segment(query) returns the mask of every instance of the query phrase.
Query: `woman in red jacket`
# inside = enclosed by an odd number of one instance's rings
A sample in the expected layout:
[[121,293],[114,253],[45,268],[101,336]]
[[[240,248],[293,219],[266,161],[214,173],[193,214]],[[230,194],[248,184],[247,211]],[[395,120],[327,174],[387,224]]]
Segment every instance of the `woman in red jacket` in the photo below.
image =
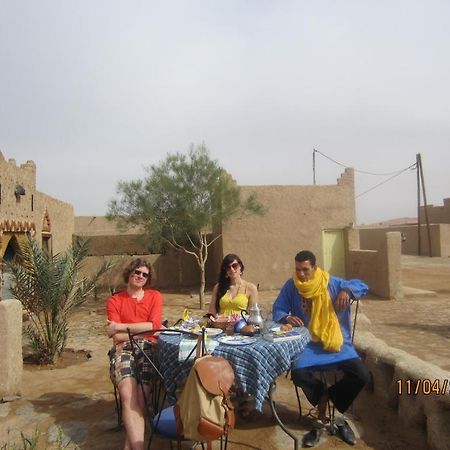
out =
[[126,431],[126,439],[124,449],[130,449],[137,450],[144,449],[144,441],[145,423],[144,414],[145,408],[144,395],[137,381],[137,373],[141,378],[145,392],[147,396],[150,379],[150,365],[139,351],[134,359],[131,350],[131,345],[128,339],[128,328],[133,334],[142,332],[142,337],[138,338],[144,351],[151,349],[152,341],[156,340],[155,336],[144,333],[149,330],[161,328],[162,306],[162,297],[159,291],[147,289],[152,279],[153,270],[150,264],[143,259],[138,258],[132,261],[125,269],[123,275],[127,288],[109,298],[107,305],[107,320],[106,331],[108,336],[113,340],[114,346],[110,352],[112,376],[118,388],[122,405],[123,420]]

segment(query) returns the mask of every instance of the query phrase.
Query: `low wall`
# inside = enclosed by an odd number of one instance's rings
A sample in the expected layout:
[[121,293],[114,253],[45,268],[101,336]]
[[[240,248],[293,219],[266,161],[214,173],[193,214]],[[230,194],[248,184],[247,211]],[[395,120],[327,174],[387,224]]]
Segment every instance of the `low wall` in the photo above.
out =
[[0,342],[2,342],[2,361],[0,365],[0,398],[10,396],[19,395],[21,391],[22,375],[23,370],[22,351],[22,305],[20,301],[12,299],[0,301]]
[[[398,349],[390,347],[383,341],[377,338],[370,332],[359,329],[355,337],[355,344],[360,354],[372,375],[372,383],[370,387],[378,400],[387,405],[397,413],[399,423],[405,428],[421,431],[426,434],[427,442],[431,449],[442,450],[450,449],[450,385],[450,374],[432,364],[424,362],[418,358]],[[434,382],[441,390],[446,389],[445,394],[431,391]],[[411,380],[411,391],[408,392],[408,380]],[[413,391],[420,382],[417,395]]]
[[[398,232],[402,233],[403,239],[401,245],[401,250],[402,254],[414,255],[418,255],[418,230],[417,225],[405,225],[401,226],[393,226],[381,228],[359,228],[360,240],[360,249],[377,249],[384,238],[384,234],[388,232]],[[431,248],[432,256],[438,257],[443,256],[447,257],[450,256],[450,224],[430,224]],[[429,257],[428,232],[427,227],[423,224],[421,227],[421,255]]]
[[368,250],[352,249],[348,250],[346,257],[346,262],[347,278],[358,278],[367,283],[371,292],[376,295],[387,299],[401,298],[403,294],[401,286],[401,235],[397,232],[383,233],[379,241],[377,248],[373,250]]
[[[151,263],[155,271],[156,277],[151,287],[156,289],[179,290],[179,291],[188,290],[196,292],[200,284],[199,279],[199,271],[196,260],[190,255],[183,253],[176,254],[172,251],[165,255],[153,254],[136,254],[126,255],[120,254],[105,256],[87,256],[81,272],[83,276],[90,277],[100,266],[104,260],[112,260],[115,264],[113,268],[106,274],[101,279],[98,284],[99,288],[98,292],[103,294],[108,293],[112,290],[116,291],[125,287],[122,277],[122,273],[127,264],[137,257],[145,259]],[[214,265],[213,257],[207,260],[206,269],[206,277],[207,287],[210,288],[217,278],[216,272],[219,268]]]
[[[103,235],[87,236],[89,244],[89,256],[96,256],[127,255],[133,255],[148,254],[149,250],[148,246],[143,235],[133,234],[123,234],[121,235]],[[77,234],[73,236],[77,239]]]

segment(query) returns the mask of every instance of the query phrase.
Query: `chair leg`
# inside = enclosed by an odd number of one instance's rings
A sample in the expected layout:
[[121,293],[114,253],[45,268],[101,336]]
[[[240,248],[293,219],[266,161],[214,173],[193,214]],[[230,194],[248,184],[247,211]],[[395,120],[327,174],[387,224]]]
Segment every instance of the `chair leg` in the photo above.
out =
[[114,390],[115,402],[117,418],[118,426],[119,430],[122,426],[122,407],[120,397],[116,384],[114,382]]
[[[337,434],[337,429],[335,419],[335,406],[334,404],[328,396],[327,400],[328,420],[329,418],[328,430],[330,435],[334,435]],[[328,389],[328,384],[326,378],[325,372],[321,372],[320,375],[321,380],[324,384],[325,388]],[[337,379],[337,372],[334,372],[334,382],[336,385]]]
[[299,389],[297,385],[293,385],[295,386],[295,390],[297,398],[299,414],[299,421],[302,417],[302,409],[301,402],[300,398]]

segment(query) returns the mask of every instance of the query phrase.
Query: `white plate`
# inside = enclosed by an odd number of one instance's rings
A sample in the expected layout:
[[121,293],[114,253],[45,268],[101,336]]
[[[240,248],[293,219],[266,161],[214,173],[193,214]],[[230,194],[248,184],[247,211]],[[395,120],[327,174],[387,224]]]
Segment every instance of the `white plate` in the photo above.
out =
[[241,345],[245,345],[250,344],[256,342],[257,339],[255,337],[243,336],[225,336],[218,338],[218,341],[223,344],[230,345],[234,345],[236,346]]
[[[215,328],[205,328],[206,333],[209,337],[213,337],[218,335],[222,333],[223,332],[221,329]],[[198,335],[201,335],[201,329],[198,329],[194,331],[192,330],[189,331],[192,332]]]
[[277,327],[270,328],[270,331],[275,332],[279,332],[281,331],[281,327],[279,326]]
[[219,328],[205,328],[207,335],[211,337],[216,336],[222,333],[224,331]]
[[180,331],[169,329],[163,331],[161,331],[160,334],[167,335],[173,335],[180,334]]

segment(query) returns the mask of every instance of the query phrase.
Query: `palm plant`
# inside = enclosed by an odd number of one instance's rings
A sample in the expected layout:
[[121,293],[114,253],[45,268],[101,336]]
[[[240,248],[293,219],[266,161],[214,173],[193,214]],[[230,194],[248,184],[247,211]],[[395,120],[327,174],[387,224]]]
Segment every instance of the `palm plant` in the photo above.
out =
[[111,262],[105,262],[91,278],[80,277],[79,273],[88,251],[88,243],[86,239],[79,239],[65,252],[52,256],[39,246],[34,239],[29,238],[27,243],[21,246],[17,259],[9,265],[13,281],[11,290],[15,298],[19,300],[28,314],[30,320],[26,330],[28,336],[36,358],[40,363],[52,364],[65,348],[69,326],[68,321],[70,315],[75,307],[82,304],[93,292],[98,278],[112,266]]

